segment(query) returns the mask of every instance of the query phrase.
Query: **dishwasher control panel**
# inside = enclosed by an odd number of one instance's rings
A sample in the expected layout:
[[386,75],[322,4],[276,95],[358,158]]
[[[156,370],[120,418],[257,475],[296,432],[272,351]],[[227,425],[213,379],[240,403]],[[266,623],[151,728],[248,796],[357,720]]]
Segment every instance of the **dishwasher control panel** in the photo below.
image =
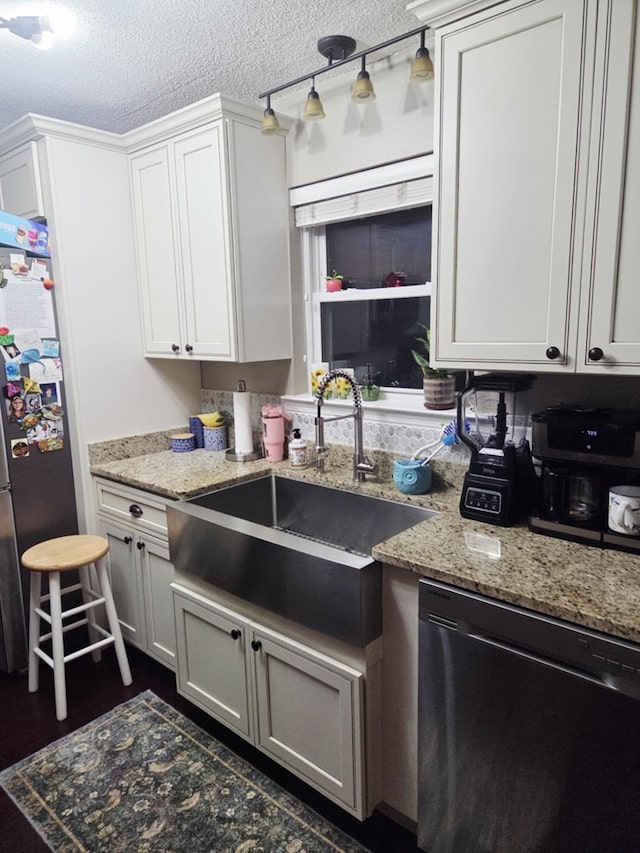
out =
[[469,591],[424,578],[419,582],[419,612],[421,620],[425,620],[444,630],[453,631],[541,664],[572,671],[578,677],[586,677],[607,687],[640,699],[640,647],[632,643]]

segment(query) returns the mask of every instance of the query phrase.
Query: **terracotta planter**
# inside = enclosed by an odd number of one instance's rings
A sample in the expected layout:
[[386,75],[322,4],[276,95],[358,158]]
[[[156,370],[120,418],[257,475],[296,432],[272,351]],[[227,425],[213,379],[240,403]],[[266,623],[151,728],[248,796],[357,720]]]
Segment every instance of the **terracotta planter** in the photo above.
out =
[[433,378],[423,377],[424,401],[424,407],[428,409],[439,410],[450,409],[455,406],[455,376],[449,376],[442,378]]

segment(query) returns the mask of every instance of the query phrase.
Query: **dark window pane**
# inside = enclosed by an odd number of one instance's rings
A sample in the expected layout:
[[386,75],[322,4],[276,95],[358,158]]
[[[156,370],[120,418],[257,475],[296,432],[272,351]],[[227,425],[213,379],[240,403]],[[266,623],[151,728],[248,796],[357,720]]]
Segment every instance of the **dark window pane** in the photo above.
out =
[[416,346],[415,337],[425,334],[419,323],[429,327],[430,296],[396,299],[366,300],[355,302],[321,302],[322,360],[330,363],[331,369],[346,367],[355,368],[357,381],[362,381],[369,362],[380,386],[388,387],[422,388],[422,372],[411,356],[411,349]]
[[431,206],[402,210],[360,219],[326,225],[327,273],[335,271],[344,276],[346,286],[358,288],[372,288],[384,286],[386,277],[392,272],[405,274],[405,284],[422,284],[431,280],[431,238],[432,210]]

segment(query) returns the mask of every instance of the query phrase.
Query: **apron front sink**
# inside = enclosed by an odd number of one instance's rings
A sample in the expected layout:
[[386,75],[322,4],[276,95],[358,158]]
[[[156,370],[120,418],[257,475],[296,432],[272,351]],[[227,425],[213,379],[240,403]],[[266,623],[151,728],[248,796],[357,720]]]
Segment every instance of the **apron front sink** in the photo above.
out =
[[434,511],[298,480],[269,475],[167,506],[170,555],[177,572],[194,575],[239,597],[362,648],[382,633],[381,565],[370,556],[373,546],[434,515]]

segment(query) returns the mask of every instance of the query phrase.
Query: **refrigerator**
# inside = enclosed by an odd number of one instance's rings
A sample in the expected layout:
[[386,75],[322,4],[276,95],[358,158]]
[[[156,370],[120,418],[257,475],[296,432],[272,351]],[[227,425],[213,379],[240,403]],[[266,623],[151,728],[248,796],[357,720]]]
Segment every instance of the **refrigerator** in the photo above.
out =
[[0,409],[0,670],[9,673],[22,671],[27,665],[27,642],[26,633],[29,580],[28,573],[21,567],[20,556],[28,547],[50,538],[78,533],[78,527],[64,387],[64,370],[55,312],[55,284],[46,225],[0,212],[0,374],[2,391]]

